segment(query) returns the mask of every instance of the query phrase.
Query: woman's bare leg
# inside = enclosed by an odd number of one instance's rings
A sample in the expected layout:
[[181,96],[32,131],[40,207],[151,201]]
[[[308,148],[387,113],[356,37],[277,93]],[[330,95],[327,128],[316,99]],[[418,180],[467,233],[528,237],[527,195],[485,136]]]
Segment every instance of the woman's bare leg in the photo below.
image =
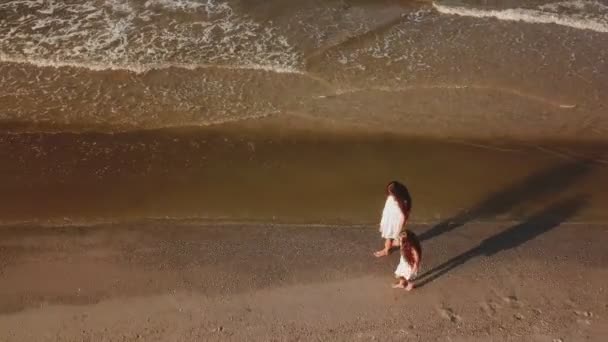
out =
[[393,239],[386,239],[384,249],[381,250],[374,253],[374,254],[376,257],[380,257],[387,256],[388,255],[393,243],[392,240]]
[[405,289],[407,285],[406,286],[407,282],[404,277],[400,277],[397,283],[392,285],[393,288],[398,289]]
[[407,284],[405,288],[406,291],[411,291],[414,287],[414,283],[411,281],[407,281],[406,280]]

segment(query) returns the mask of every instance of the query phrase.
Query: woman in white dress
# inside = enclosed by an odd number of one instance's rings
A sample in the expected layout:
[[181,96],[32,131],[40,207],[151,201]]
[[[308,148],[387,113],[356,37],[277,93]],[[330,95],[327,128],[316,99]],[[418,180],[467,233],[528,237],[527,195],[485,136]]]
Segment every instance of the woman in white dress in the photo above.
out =
[[404,228],[410,213],[412,205],[411,197],[407,188],[399,182],[393,181],[387,185],[387,197],[383,211],[379,229],[382,237],[385,241],[384,248],[374,253],[375,257],[380,257],[388,255],[392,247],[398,247],[400,243],[399,235]]

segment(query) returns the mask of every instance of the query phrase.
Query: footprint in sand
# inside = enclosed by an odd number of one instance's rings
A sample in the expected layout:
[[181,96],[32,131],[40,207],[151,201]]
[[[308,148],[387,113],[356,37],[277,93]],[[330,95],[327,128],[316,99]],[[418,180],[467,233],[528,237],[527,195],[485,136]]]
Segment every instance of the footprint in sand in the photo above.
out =
[[[485,302],[480,304],[482,310],[487,316],[491,317],[495,317],[497,313],[502,307],[502,306],[498,304],[491,301],[487,302]],[[518,320],[524,320],[525,316],[520,313],[514,313],[513,317]]]
[[461,317],[454,312],[451,308],[440,308],[439,311],[440,315],[444,318],[452,322],[453,323],[457,323],[461,321]]
[[580,317],[577,321],[579,324],[586,325],[591,325],[591,318],[593,317],[593,313],[589,311],[584,311],[574,310],[575,314]]
[[486,315],[491,316],[495,316],[497,313],[502,307],[503,306],[491,300],[486,302],[482,302],[480,305],[481,309]]
[[521,308],[522,306],[522,304],[516,296],[512,295],[513,296],[507,296],[501,297],[504,302],[514,308]]
[[593,317],[593,313],[589,311],[584,311],[574,310],[575,314],[582,317],[591,318]]

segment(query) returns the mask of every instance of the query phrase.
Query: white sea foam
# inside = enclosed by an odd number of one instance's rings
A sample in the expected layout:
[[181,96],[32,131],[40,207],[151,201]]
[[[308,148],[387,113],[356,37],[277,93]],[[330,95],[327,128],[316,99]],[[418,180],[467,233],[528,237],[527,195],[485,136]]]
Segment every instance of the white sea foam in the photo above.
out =
[[568,0],[564,1],[549,3],[539,6],[540,9],[544,10],[557,12],[564,9],[590,12],[594,12],[598,14],[606,15],[608,11],[608,6],[598,1],[590,0]]
[[206,3],[198,1],[182,0],[147,0],[144,5],[146,8],[156,6],[163,7],[164,9],[176,11],[190,11],[198,9],[207,5],[211,8],[213,8],[213,2],[208,2]]
[[228,2],[221,0],[149,0],[144,3],[136,0],[88,0],[76,3],[47,0],[16,0],[0,3],[0,61],[34,63],[41,66],[73,66],[96,70],[125,69],[136,72],[168,67],[197,68],[215,65],[244,69],[260,69],[277,72],[293,72],[299,64],[300,56],[284,37],[269,24],[257,22],[232,10]]
[[479,18],[493,18],[506,21],[518,21],[536,24],[554,24],[584,30],[589,30],[604,33],[608,33],[608,7],[596,1],[589,1],[575,0],[548,4],[532,9],[515,8],[495,10],[482,9],[462,6],[455,6],[434,2],[433,5],[438,12],[445,14]]
[[0,62],[20,64],[28,64],[40,67],[44,67],[61,68],[65,67],[78,68],[94,71],[123,70],[139,74],[148,72],[152,70],[159,70],[173,68],[177,68],[190,70],[203,69],[217,69],[240,70],[256,70],[287,74],[304,74],[304,72],[294,68],[288,68],[276,67],[271,65],[249,64],[238,65],[222,64],[197,64],[175,63],[167,62],[167,63],[131,64],[115,64],[91,62],[73,62],[38,58],[16,57],[0,53]]

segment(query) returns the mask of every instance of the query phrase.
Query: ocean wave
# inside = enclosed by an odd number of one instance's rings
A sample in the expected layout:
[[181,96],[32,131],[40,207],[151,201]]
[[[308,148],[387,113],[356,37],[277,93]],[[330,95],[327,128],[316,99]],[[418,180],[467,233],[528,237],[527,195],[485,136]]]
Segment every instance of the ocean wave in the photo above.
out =
[[517,21],[534,24],[554,24],[567,27],[584,30],[588,30],[603,33],[608,33],[608,7],[596,1],[588,1],[574,0],[543,5],[535,9],[514,8],[504,9],[482,9],[463,6],[456,6],[435,2],[433,4],[434,8],[440,13],[444,14],[478,18],[493,18],[505,21]]
[[83,69],[94,71],[126,71],[141,74],[154,70],[158,70],[175,68],[191,70],[202,69],[246,70],[255,70],[286,74],[303,74],[305,73],[295,68],[258,64],[231,65],[229,64],[207,64],[185,63],[177,63],[171,62],[143,64],[134,63],[128,64],[118,64],[98,62],[88,62],[64,61],[40,58],[22,57],[11,56],[0,52],[0,63],[27,64],[39,67],[45,67],[60,68],[67,67]]

